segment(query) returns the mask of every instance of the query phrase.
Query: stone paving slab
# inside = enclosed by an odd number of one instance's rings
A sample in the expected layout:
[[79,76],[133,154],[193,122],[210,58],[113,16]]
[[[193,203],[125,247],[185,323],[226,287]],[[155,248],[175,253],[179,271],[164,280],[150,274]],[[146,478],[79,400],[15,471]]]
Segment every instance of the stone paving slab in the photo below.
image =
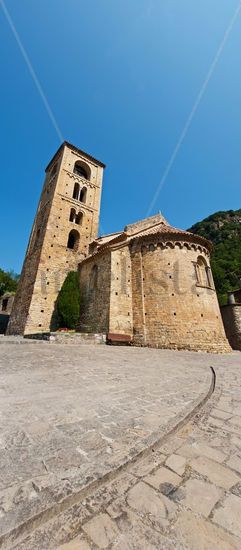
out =
[[[0,534],[6,548],[7,533],[18,529],[24,531],[24,526],[33,525],[51,518],[65,506],[75,504],[81,491],[135,458],[141,452],[152,445],[179,422],[207,395],[211,379],[208,355],[204,365],[194,361],[198,355],[194,354],[192,361],[178,360],[183,356],[166,351],[136,348],[83,346],[51,346],[47,343],[32,343],[28,341],[23,345],[2,344],[0,352],[0,396],[1,400],[0,421]],[[159,468],[157,482],[167,488],[182,478],[173,471]],[[90,514],[82,506],[80,516],[84,522]],[[118,494],[126,486],[122,479],[116,490]],[[97,513],[97,509],[90,502],[87,510]]]
[[[230,430],[229,418],[241,417],[241,353],[224,357],[170,352],[159,352],[163,360],[168,357],[175,365],[192,367],[194,360],[205,372],[210,360],[217,374],[216,390],[199,412],[174,434],[171,433],[164,443],[154,446],[145,456],[127,464],[121,473],[117,473],[112,479],[86,494],[78,503],[46,522],[24,539],[11,547],[20,550],[40,549],[45,550],[97,550],[104,547],[110,550],[155,550],[213,550],[216,546],[221,550],[241,550],[241,474],[239,470],[241,455],[241,432],[237,433]],[[212,419],[223,417],[224,422],[221,426],[212,424]],[[231,416],[225,420],[225,412]],[[175,472],[180,466],[183,471]],[[173,486],[167,490],[168,483]]]

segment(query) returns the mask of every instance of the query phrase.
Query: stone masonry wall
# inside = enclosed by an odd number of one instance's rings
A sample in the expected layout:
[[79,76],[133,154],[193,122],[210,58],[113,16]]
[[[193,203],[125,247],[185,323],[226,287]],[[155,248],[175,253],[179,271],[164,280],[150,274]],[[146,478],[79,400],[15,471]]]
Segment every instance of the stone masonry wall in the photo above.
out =
[[[230,348],[226,338],[216,294],[212,281],[211,286],[202,286],[197,284],[195,265],[200,254],[205,259],[207,266],[210,266],[207,249],[188,243],[143,243],[140,239],[130,250],[128,245],[108,249],[81,264],[80,269],[80,284],[83,295],[80,331],[93,332],[103,332],[122,335],[133,335],[134,345],[176,349],[200,350],[214,352],[229,352]],[[98,281],[95,290],[91,283],[93,266],[98,267]]]
[[81,296],[80,311],[80,321],[78,329],[81,332],[103,333],[107,334],[109,330],[110,293],[111,285],[111,256],[109,251],[105,253],[97,256],[79,265],[80,281],[80,292]]
[[[36,216],[34,223],[15,301],[8,328],[8,334],[28,334],[48,331],[56,327],[56,300],[60,289],[69,271],[76,270],[79,262],[87,255],[88,245],[97,236],[102,182],[103,168],[89,158],[64,144],[58,158],[54,158],[48,169]],[[73,173],[74,165],[77,160],[84,162],[91,171],[90,181]],[[72,198],[75,182],[88,190],[85,204]],[[77,251],[67,248],[68,237],[72,228],[79,232],[79,245]],[[82,225],[69,221],[71,208],[83,213]]]
[[109,333],[132,336],[133,332],[132,301],[132,268],[129,247],[127,246],[111,251],[111,282],[110,305]]
[[128,233],[128,235],[131,235],[144,230],[161,222],[166,224],[167,223],[164,217],[159,213],[155,215],[125,226],[124,231]]
[[241,304],[234,304],[230,305],[226,305],[221,307],[221,312],[224,325],[227,337],[231,346],[235,350],[241,350]]
[[[115,334],[132,336],[132,328],[133,324],[132,317],[132,292],[131,269],[131,262],[129,248],[130,247],[126,246],[122,248],[114,250],[107,250],[89,260],[80,264],[81,309],[79,330],[89,332],[102,332]],[[98,271],[94,285],[92,273],[96,267]]]
[[132,253],[132,276],[133,310],[134,343],[138,344],[164,348],[198,350],[218,352],[230,351],[225,335],[215,289],[197,286],[194,264],[200,254],[205,257],[207,264],[209,265],[208,253],[198,247],[181,243],[163,243],[158,244],[151,241],[144,246],[136,246]]
[[34,290],[34,286],[37,273],[38,266],[40,259],[40,249],[36,249],[30,256],[26,256],[22,270],[22,271],[12,310],[7,329],[7,334],[24,334],[26,323],[28,318],[29,310]]

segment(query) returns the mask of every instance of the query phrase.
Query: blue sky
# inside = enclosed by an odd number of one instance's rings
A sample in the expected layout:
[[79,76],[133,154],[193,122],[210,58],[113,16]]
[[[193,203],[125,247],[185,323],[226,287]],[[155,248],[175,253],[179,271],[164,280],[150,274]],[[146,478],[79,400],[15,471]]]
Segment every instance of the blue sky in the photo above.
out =
[[[132,222],[145,216],[194,103],[238,4],[238,0],[204,0],[197,2],[189,0],[53,0],[5,0],[5,4],[64,138],[106,163],[101,214],[101,226],[105,232],[115,231]],[[217,210],[241,208],[241,16],[240,12],[186,136],[153,208],[153,213],[160,210],[173,225],[186,228]],[[0,98],[1,120],[1,196],[0,267],[20,271],[44,177],[44,169],[60,143],[59,138],[4,14],[0,3],[1,50],[0,54],[1,76]]]

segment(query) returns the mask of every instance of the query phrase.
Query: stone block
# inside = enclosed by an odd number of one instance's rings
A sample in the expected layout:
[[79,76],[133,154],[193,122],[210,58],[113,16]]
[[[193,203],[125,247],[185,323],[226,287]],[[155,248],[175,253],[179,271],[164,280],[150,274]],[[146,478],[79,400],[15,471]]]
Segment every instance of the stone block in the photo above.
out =
[[225,489],[229,489],[233,486],[240,481],[240,477],[239,477],[233,472],[228,468],[213,461],[207,458],[200,457],[197,459],[192,460],[190,464],[192,468],[200,474],[206,477],[213,483]]
[[227,466],[228,466],[234,470],[236,470],[241,476],[241,456],[235,455],[233,455],[227,462]]
[[216,448],[208,445],[204,442],[195,441],[194,443],[187,443],[178,449],[179,454],[188,458],[195,458],[199,456],[203,456],[213,460],[221,464],[226,458],[226,456],[223,452]]
[[144,481],[151,485],[156,489],[160,490],[164,494],[168,494],[179,485],[182,481],[181,477],[170,470],[164,467],[159,467],[154,473],[149,475],[145,477]]
[[217,408],[213,408],[211,412],[212,416],[218,418],[222,420],[226,420],[230,418],[231,417],[231,413],[226,412]]
[[178,520],[174,527],[174,531],[178,541],[177,548],[188,550],[213,550],[217,548],[220,550],[240,550],[240,540],[232,536],[222,529],[201,518],[195,516],[190,512],[184,512],[179,515]]
[[117,527],[113,520],[107,514],[103,513],[98,515],[88,522],[83,526],[83,530],[97,546],[99,548],[107,548],[118,536],[119,532]]
[[197,479],[189,479],[180,490],[177,490],[177,499],[180,503],[194,511],[194,512],[199,513],[206,517],[208,517],[211,511],[215,505],[222,497],[223,491],[215,486],[207,482]]
[[[222,504],[214,513],[213,518],[214,522],[220,525],[241,539],[241,499],[235,495],[230,495],[225,498]],[[240,543],[240,549],[241,547],[241,541]]]
[[176,454],[172,454],[165,462],[166,466],[172,470],[177,474],[181,476],[184,474],[186,465],[186,458]]
[[155,524],[157,529],[167,528],[169,522],[175,515],[175,505],[169,499],[162,495],[158,495],[158,493],[144,482],[140,482],[130,490],[127,496],[127,502],[129,506],[143,518],[143,520],[152,525]]
[[234,425],[241,428],[241,416],[233,416],[228,422],[229,424]]
[[71,541],[60,546],[57,550],[91,550],[90,546],[89,545],[86,541],[79,537],[76,537],[75,539]]
[[[137,461],[131,468],[130,471],[132,474],[138,477],[144,477],[157,467],[157,463],[154,458],[154,457],[151,456]],[[163,463],[166,457],[167,456],[160,454],[158,457],[158,463]]]

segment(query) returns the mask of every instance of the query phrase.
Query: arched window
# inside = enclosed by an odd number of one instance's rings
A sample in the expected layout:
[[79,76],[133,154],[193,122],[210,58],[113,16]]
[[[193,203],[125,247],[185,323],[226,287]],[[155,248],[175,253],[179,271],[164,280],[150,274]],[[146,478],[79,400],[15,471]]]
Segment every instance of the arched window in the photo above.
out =
[[79,200],[77,199],[79,199],[80,185],[76,182],[75,183],[73,193],[73,199]]
[[81,177],[82,177],[88,180],[90,179],[90,169],[88,165],[80,161],[77,161],[74,166],[74,173]]
[[74,208],[71,208],[70,213],[69,221],[71,222],[75,222],[76,214],[76,212]]
[[98,278],[98,269],[97,265],[94,265],[91,270],[89,282],[89,289],[93,291],[96,290],[97,286]]
[[83,213],[81,211],[76,215],[75,222],[76,224],[81,225],[82,225],[83,217]]
[[79,234],[77,230],[73,229],[74,230],[71,230],[68,237],[67,248],[77,251],[79,244],[79,238],[80,238]]
[[86,203],[87,189],[86,187],[83,187],[81,190],[79,198],[80,202]]
[[195,265],[197,284],[199,285],[212,288],[214,287],[211,269],[204,258],[201,256],[199,256]]
[[206,267],[206,275],[208,283],[208,286],[211,288],[215,288],[214,282],[213,279],[211,267],[207,266]]

